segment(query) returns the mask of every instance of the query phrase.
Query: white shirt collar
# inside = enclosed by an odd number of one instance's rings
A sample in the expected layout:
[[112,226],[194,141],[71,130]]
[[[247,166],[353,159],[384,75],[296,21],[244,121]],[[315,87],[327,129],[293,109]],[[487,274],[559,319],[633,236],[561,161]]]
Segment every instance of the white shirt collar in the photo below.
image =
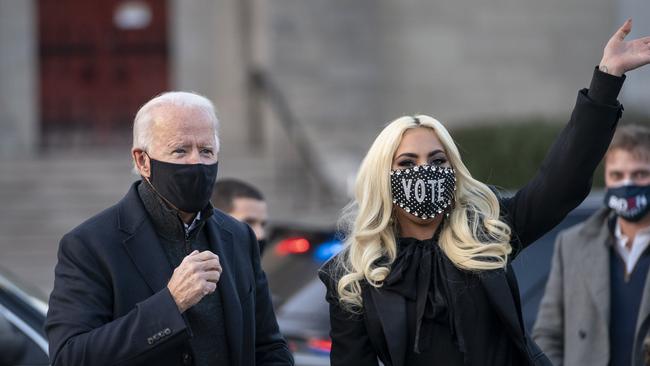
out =
[[622,233],[618,220],[616,220],[614,235],[616,239],[616,243],[615,248],[625,263],[626,269],[626,274],[631,274],[640,258],[650,244],[650,227],[648,227],[638,231],[629,250],[626,245],[630,239]]
[[187,234],[197,226],[201,218],[201,212],[198,212],[191,224],[189,225],[185,223],[183,223],[184,225],[186,235]]

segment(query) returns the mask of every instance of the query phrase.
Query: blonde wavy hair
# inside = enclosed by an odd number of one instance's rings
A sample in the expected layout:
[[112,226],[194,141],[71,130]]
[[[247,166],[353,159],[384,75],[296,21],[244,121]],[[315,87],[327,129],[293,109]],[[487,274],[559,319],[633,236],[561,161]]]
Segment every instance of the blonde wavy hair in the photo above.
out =
[[457,186],[453,208],[448,219],[443,222],[438,244],[446,255],[457,268],[470,271],[482,271],[505,268],[512,249],[510,243],[511,230],[507,224],[500,220],[500,205],[495,193],[486,185],[473,178],[460,158],[460,154],[451,136],[442,124],[431,116],[419,115],[401,117],[387,125],[372,144],[360,167],[355,184],[355,198],[346,208],[340,223],[347,234],[345,249],[334,260],[335,275],[339,300],[343,307],[352,312],[360,312],[363,307],[361,292],[363,281],[374,287],[381,287],[391,270],[391,266],[396,257],[396,228],[393,216],[393,206],[389,173],[392,168],[393,158],[405,132],[415,128],[427,128],[432,129],[444,147],[450,165],[456,170]]

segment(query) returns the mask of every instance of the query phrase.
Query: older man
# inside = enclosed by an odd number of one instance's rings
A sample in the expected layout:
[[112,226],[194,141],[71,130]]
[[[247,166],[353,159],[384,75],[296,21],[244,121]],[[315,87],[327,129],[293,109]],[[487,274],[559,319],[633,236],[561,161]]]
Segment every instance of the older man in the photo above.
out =
[[260,267],[258,246],[254,233],[247,226],[212,208],[209,201],[217,174],[219,145],[217,120],[212,103],[199,95],[182,92],[169,92],[154,98],[141,108],[134,121],[132,155],[136,169],[142,179],[134,184],[121,201],[77,227],[63,237],[60,244],[54,284],[45,328],[50,342],[50,357],[53,365],[292,365],[293,361],[285,342],[279,333],[269,295],[266,278]]

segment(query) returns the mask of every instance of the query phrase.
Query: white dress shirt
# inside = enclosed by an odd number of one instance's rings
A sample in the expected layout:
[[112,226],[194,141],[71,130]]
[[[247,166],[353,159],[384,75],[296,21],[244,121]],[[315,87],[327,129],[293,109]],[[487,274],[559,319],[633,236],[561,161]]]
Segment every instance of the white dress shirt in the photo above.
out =
[[190,231],[196,227],[201,218],[201,212],[198,212],[196,216],[190,225],[183,223],[185,228],[185,234],[188,235],[189,235]]
[[638,231],[628,249],[627,243],[631,240],[621,232],[620,226],[617,219],[615,230],[616,243],[615,247],[618,253],[624,261],[626,269],[626,276],[632,273],[638,261],[650,243],[650,227],[648,227]]

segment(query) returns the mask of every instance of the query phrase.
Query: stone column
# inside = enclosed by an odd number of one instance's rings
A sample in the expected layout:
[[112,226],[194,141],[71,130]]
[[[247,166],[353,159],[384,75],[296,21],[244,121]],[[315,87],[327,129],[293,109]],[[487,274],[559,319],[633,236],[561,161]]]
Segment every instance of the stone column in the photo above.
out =
[[38,63],[37,5],[35,0],[0,0],[0,125],[2,129],[0,133],[0,156],[8,156],[35,152],[39,142],[39,132]]
[[170,57],[172,88],[180,90],[193,91],[203,94],[215,103],[221,122],[221,134],[229,139],[242,140],[246,130],[244,123],[244,75],[240,48],[237,0],[170,0]]

